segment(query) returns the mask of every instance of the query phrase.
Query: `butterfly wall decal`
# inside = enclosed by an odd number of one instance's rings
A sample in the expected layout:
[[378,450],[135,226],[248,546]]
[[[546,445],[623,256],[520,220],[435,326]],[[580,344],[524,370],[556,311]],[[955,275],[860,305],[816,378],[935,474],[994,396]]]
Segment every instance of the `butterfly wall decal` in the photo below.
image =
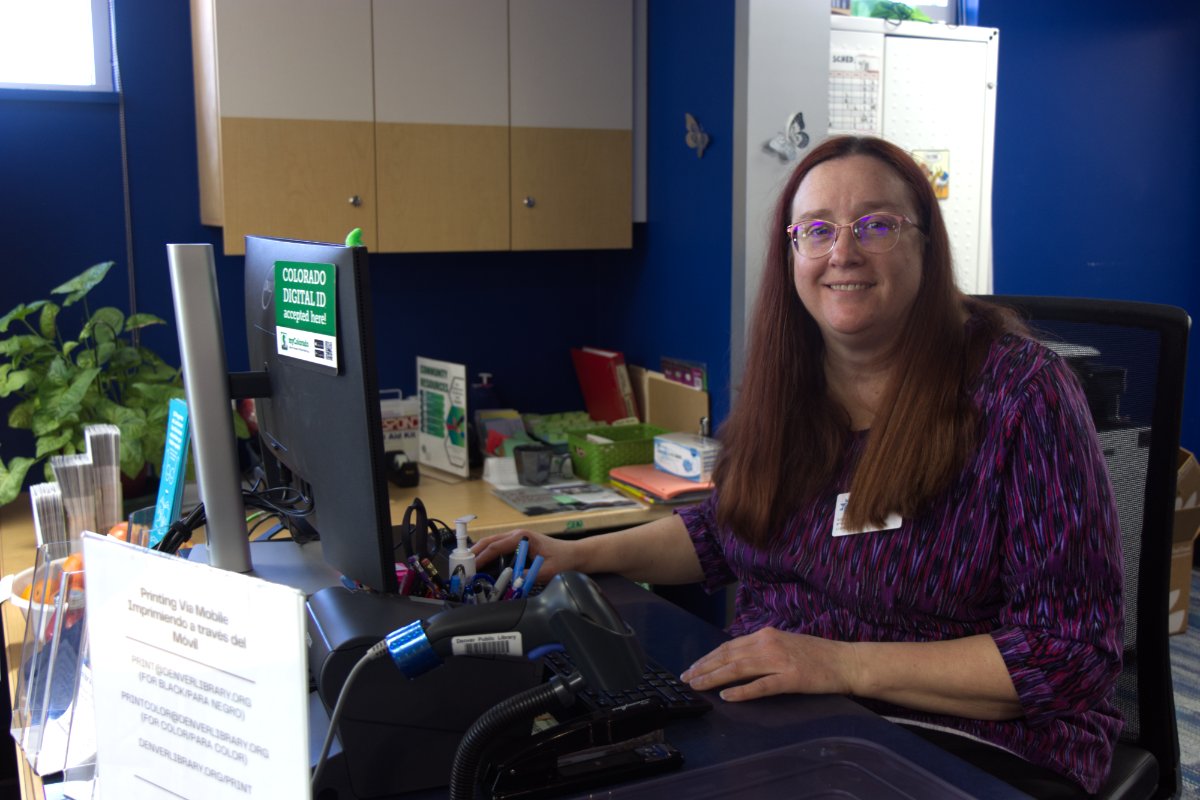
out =
[[696,150],[697,158],[701,158],[710,140],[709,136],[693,116],[689,113],[685,112],[685,124],[687,132],[685,137],[685,141],[688,147]]
[[808,146],[810,139],[809,135],[806,131],[802,113],[796,112],[788,118],[784,127],[784,131],[776,135],[765,144],[764,149],[777,155],[781,160],[786,162],[795,160],[801,150]]

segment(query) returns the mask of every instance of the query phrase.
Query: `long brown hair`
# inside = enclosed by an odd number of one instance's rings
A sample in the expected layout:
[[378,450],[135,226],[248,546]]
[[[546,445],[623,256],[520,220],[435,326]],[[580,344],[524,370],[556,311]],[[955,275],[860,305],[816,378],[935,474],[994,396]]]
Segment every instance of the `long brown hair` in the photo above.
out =
[[917,513],[962,469],[974,443],[977,414],[967,392],[993,340],[1005,330],[1021,330],[1020,324],[996,307],[966,298],[955,285],[947,230],[930,183],[912,157],[893,144],[873,137],[834,137],[818,145],[797,166],[782,189],[770,223],[766,262],[749,335],[744,377],[736,403],[721,430],[722,450],[714,475],[720,494],[716,518],[743,540],[763,545],[801,504],[815,500],[840,466],[849,433],[849,415],[828,396],[824,366],[824,342],[816,321],[799,300],[794,284],[790,244],[783,230],[790,223],[791,203],[803,179],[820,163],[853,155],[872,156],[904,181],[911,195],[924,238],[921,284],[894,352],[896,369],[872,423],[866,448],[854,473],[845,521],[850,526],[880,522],[893,510],[908,519]]

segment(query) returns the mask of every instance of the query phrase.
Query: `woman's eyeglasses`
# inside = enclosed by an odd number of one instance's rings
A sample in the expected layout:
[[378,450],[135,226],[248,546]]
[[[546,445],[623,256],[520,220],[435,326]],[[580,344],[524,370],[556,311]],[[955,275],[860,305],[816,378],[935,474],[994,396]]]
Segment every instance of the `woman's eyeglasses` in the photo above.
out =
[[806,220],[787,226],[786,232],[796,253],[807,258],[820,258],[831,252],[835,245],[840,229],[849,227],[859,247],[866,252],[880,254],[892,250],[899,241],[904,224],[917,225],[905,216],[887,213],[872,213],[863,216],[850,223],[839,225],[828,221],[816,219]]

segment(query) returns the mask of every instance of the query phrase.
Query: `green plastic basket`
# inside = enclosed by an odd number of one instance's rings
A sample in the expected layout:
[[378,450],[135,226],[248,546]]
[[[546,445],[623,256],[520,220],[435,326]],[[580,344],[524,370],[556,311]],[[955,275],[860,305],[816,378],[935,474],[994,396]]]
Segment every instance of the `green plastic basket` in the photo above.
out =
[[[656,435],[667,432],[663,428],[646,424],[633,424],[629,425],[601,426],[567,431],[567,441],[574,471],[577,477],[598,484],[607,483],[610,469],[621,465],[653,463],[654,457],[653,443]],[[590,441],[586,438],[590,433],[612,441],[605,443]]]

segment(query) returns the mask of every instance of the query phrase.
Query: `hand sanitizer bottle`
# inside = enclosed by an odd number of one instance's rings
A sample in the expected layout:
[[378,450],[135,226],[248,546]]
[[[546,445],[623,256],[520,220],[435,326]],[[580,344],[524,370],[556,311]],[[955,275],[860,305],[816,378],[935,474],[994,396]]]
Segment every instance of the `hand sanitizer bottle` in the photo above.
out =
[[454,574],[457,566],[462,566],[465,574],[465,579],[469,579],[476,574],[475,555],[470,549],[467,531],[468,522],[475,519],[475,515],[466,515],[455,520],[456,530],[456,547],[449,555],[448,563],[450,574]]

